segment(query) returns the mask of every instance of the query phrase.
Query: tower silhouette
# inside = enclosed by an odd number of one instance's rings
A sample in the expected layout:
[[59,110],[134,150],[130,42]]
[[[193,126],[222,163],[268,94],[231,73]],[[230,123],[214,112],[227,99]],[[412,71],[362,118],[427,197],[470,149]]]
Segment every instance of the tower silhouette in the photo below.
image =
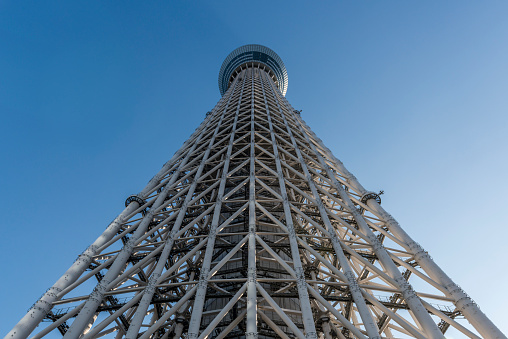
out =
[[464,325],[464,317],[484,338],[506,338],[461,288],[455,284],[381,206],[380,194],[366,190],[311,130],[285,98],[288,80],[284,62],[271,50],[261,45],[246,45],[235,50],[224,61],[219,74],[219,86],[222,97],[187,141],[138,194],[129,197],[125,203],[126,208],[80,256],[57,282],[49,288],[7,336],[11,338],[27,338],[41,324],[33,338],[58,335],[68,338],[190,338],[441,338],[451,326],[471,339],[480,337]]

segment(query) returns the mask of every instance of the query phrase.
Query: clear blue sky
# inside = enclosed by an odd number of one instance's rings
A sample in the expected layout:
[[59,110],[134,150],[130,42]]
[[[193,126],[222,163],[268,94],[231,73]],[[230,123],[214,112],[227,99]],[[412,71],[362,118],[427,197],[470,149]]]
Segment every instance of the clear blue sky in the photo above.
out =
[[112,2],[14,1],[0,0],[0,160],[0,198],[3,265],[0,294],[0,335],[8,331],[43,292],[47,289],[123,208],[126,197],[139,191],[191,134],[220,97],[216,79],[223,59],[234,49],[248,43],[264,44],[278,53],[287,66],[289,76],[288,99],[320,137],[369,190],[384,190],[383,205],[507,334],[506,314],[508,274],[506,269],[508,169],[508,1],[325,1],[315,2],[249,1],[244,5],[236,1],[210,2]]

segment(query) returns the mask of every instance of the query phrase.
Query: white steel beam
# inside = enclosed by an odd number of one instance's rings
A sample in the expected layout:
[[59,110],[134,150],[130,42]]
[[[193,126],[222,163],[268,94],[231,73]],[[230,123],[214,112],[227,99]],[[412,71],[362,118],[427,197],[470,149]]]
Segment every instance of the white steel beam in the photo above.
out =
[[[337,257],[340,263],[348,282],[350,290],[361,316],[365,327],[370,338],[380,338],[379,335],[377,326],[363,298],[355,276],[349,265],[347,258],[344,255],[341,242],[337,236],[334,228],[331,224],[325,211],[322,202],[302,156],[291,129],[288,123],[282,108],[277,100],[277,106],[292,143],[305,175],[307,182],[317,204],[321,217],[325,224]],[[273,93],[275,91],[272,84],[271,89]]]
[[[381,206],[375,199],[368,199],[367,204],[373,213],[385,222],[391,233],[403,241],[406,246],[406,250],[412,253],[420,266],[430,277],[446,288],[450,296],[454,298],[456,306],[468,320],[476,329],[481,334],[487,338],[507,338],[480,309],[474,301],[456,284],[446,274],[433,260],[423,248],[416,242],[403,230],[395,219],[387,212]],[[332,161],[340,173],[346,177],[349,185],[357,192],[362,195],[369,193],[359,182],[356,177],[347,170],[341,161],[337,159],[315,134],[310,129],[298,115],[293,113],[294,119],[299,122],[304,135],[311,134]],[[333,180],[337,180],[333,174],[329,176]],[[315,152],[322,160],[322,157],[319,152]],[[286,103],[293,112],[294,111],[286,100]],[[324,167],[330,171],[328,166]],[[309,141],[311,146],[314,144]]]
[[286,226],[288,231],[292,257],[300,302],[300,305],[307,338],[317,338],[314,319],[306,286],[305,277],[302,263],[300,257],[295,229],[293,224],[293,220],[286,190],[285,183],[278,152],[278,149],[269,108],[266,97],[266,93],[264,88],[263,79],[266,75],[261,73],[261,85],[265,107],[267,114],[270,131],[271,139],[277,172],[277,177],[279,184],[280,193],[283,200],[283,204]]
[[255,237],[256,231],[256,211],[255,204],[256,198],[255,193],[256,189],[255,180],[255,128],[254,121],[255,117],[254,98],[254,78],[251,73],[250,124],[249,163],[249,211],[248,217],[249,237],[247,257],[248,257],[247,270],[247,278],[246,333],[246,339],[257,339],[257,289],[255,284],[257,275],[256,268],[256,241]]
[[[206,292],[208,285],[208,280],[210,277],[211,262],[214,252],[214,248],[215,240],[219,225],[219,219],[221,215],[221,211],[223,204],[223,200],[228,170],[229,172],[230,157],[232,153],[233,143],[235,136],[236,126],[238,119],[238,112],[245,85],[245,78],[242,82],[242,86],[240,92],[240,98],[237,105],[237,112],[234,119],[232,130],[230,134],[228,146],[220,180],[220,184],[214,208],[213,217],[208,237],[208,244],[202,264],[197,291],[192,310],[189,326],[188,337],[191,339],[198,338],[199,334],[199,330],[203,308],[205,302]],[[239,82],[235,81],[235,87]],[[210,148],[206,151],[209,152]]]

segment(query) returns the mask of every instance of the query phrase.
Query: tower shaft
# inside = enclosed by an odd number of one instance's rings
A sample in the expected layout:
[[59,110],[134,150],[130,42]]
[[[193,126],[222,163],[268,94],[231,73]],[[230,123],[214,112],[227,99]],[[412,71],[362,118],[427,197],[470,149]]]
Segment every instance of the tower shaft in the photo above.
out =
[[97,338],[105,336],[148,339],[154,338],[442,338],[450,327],[471,338],[479,338],[461,319],[465,317],[484,338],[506,338],[497,328],[381,206],[379,195],[366,190],[309,128],[283,95],[287,87],[287,76],[279,58],[259,46],[249,45],[230,55],[223,66],[220,79],[222,98],[188,140],[138,194],[127,198],[125,209],[57,282],[37,302],[9,334],[8,338],[26,338],[43,320],[48,323],[33,338],[59,332],[65,338]]

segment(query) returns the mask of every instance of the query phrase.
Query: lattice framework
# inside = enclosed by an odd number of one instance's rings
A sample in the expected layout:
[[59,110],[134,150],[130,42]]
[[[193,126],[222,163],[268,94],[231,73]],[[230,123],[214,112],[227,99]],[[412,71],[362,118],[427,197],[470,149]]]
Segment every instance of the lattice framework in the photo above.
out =
[[140,193],[127,199],[126,208],[43,296],[11,333],[12,337],[27,337],[41,320],[48,321],[33,338],[40,338],[56,330],[66,338],[97,338],[107,335],[131,338],[390,338],[440,338],[452,326],[469,338],[480,338],[459,321],[464,317],[485,337],[504,337],[470,299],[380,205],[379,195],[366,190],[310,129],[288,102],[260,63],[246,63],[216,106],[186,142]]

